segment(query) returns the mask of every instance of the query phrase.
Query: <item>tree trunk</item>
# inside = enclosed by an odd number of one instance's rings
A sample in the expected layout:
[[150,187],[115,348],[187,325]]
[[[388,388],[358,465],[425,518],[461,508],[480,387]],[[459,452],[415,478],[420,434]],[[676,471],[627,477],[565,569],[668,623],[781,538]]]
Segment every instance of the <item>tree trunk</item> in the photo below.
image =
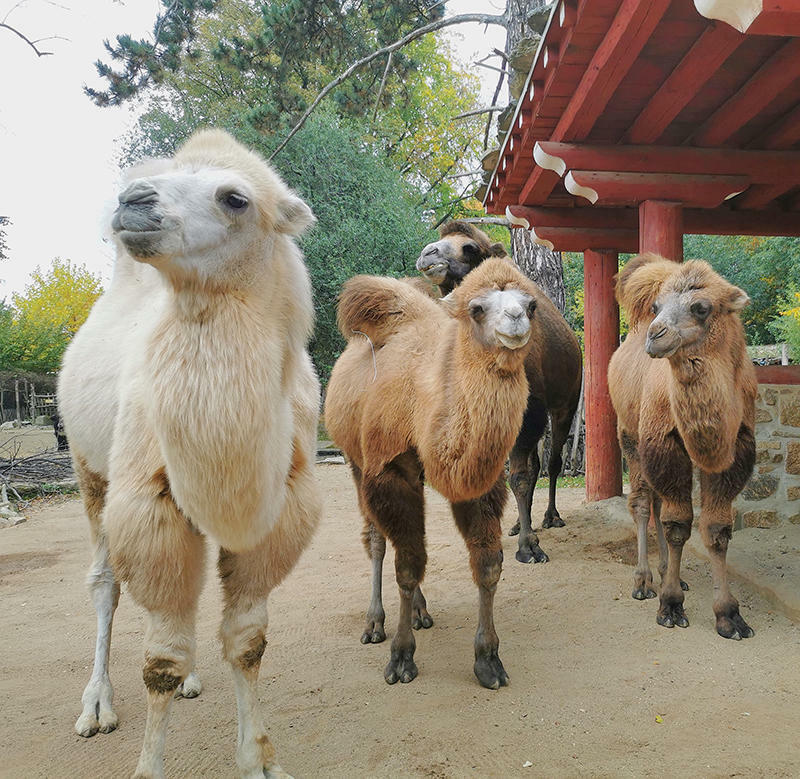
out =
[[[565,293],[561,252],[553,252],[533,242],[530,231],[515,227],[512,231],[512,255],[522,272],[542,288],[563,315],[565,308]],[[534,51],[533,46],[546,21],[549,10],[546,2],[526,0],[508,0],[506,12],[508,16],[506,51],[511,65],[520,60],[523,67],[527,66],[527,58],[513,55],[522,51]],[[513,75],[509,80],[510,85],[514,83]],[[516,77],[525,78],[521,72]],[[513,101],[513,94],[508,98]]]

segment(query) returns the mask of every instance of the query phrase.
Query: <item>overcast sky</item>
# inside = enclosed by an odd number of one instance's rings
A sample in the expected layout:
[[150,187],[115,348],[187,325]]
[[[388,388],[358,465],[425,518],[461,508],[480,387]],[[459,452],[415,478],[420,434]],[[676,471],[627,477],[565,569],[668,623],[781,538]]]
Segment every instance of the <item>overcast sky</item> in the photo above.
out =
[[[84,84],[103,87],[94,70],[93,61],[104,57],[103,40],[124,32],[137,37],[148,37],[161,4],[155,0],[0,0],[0,19],[33,39],[56,35],[61,37],[36,44],[53,55],[38,58],[29,46],[6,29],[0,28],[0,214],[13,220],[6,233],[10,259],[0,265],[0,300],[23,290],[35,266],[46,268],[55,256],[82,264],[108,281],[113,260],[111,251],[100,239],[105,204],[115,197],[119,173],[116,163],[118,139],[135,120],[133,108],[96,108],[81,90]],[[504,48],[504,30],[491,26],[486,34],[480,25],[460,25],[454,38],[465,61],[484,56],[492,47]],[[449,0],[448,15],[473,12],[500,13],[505,0]],[[493,72],[476,67],[491,93],[497,77]]]

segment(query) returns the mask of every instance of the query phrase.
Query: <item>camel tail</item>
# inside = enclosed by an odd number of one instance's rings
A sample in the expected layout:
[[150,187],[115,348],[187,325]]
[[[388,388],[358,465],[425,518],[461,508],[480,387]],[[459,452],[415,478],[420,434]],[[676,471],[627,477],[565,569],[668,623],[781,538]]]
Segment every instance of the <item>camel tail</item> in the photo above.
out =
[[344,337],[349,340],[354,334],[362,334],[369,337],[375,347],[380,347],[405,324],[439,308],[432,299],[409,284],[394,278],[361,275],[353,277],[343,285],[337,308],[337,324]]
[[647,252],[638,255],[631,259],[616,276],[616,299],[627,313],[631,327],[653,318],[652,307],[665,280],[676,272],[681,265],[656,254]]

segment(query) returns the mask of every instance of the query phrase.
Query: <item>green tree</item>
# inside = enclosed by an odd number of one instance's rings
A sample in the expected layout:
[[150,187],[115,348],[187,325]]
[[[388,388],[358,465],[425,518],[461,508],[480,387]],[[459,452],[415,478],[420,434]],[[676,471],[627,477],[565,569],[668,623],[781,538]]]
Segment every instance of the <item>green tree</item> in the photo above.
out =
[[46,372],[56,371],[68,343],[88,315],[92,305],[102,291],[100,281],[82,265],[76,266],[69,261],[55,258],[47,271],[36,268],[23,294],[12,295],[12,305],[0,304],[0,368],[7,370]]

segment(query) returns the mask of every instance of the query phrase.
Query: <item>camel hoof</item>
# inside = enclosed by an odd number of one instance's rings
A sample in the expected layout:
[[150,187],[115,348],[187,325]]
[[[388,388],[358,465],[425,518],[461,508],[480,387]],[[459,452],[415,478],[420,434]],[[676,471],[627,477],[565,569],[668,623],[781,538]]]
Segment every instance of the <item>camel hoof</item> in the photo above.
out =
[[264,779],[293,779],[293,777],[282,769],[279,764],[273,763],[271,766],[263,768]]
[[671,628],[675,626],[685,628],[689,626],[689,622],[686,616],[682,604],[662,604],[657,615],[657,623],[664,627]]
[[193,670],[186,678],[177,689],[174,697],[190,699],[197,697],[202,691],[202,684],[198,675]]
[[492,650],[487,656],[483,655],[475,657],[474,672],[481,685],[486,688],[496,690],[500,687],[508,685],[509,678],[497,653],[497,650]]
[[508,532],[508,536],[512,537],[518,535],[520,531],[520,523],[518,520],[511,528]]
[[557,513],[556,513],[551,516],[546,513],[543,520],[542,527],[544,529],[555,527],[564,527],[565,523],[560,517]]
[[683,591],[687,591],[690,589],[688,583],[681,579],[680,582],[680,586]]
[[755,632],[745,621],[738,612],[730,615],[722,615],[717,618],[716,628],[719,635],[726,639],[739,640],[749,638],[754,636]]
[[392,650],[390,660],[385,669],[384,673],[384,677],[387,683],[391,685],[399,681],[403,684],[413,681],[418,675],[418,670],[413,658],[414,648],[400,650]]
[[657,594],[653,589],[645,586],[641,586],[634,589],[632,593],[632,598],[639,600],[643,600],[655,598]]
[[418,630],[421,628],[427,629],[433,626],[434,623],[432,617],[425,611],[414,614],[412,625],[413,629]]
[[375,626],[372,628],[367,628],[362,635],[360,640],[362,644],[374,644],[383,642],[386,637],[384,629],[382,626]]
[[525,545],[521,545],[515,554],[516,560],[522,563],[529,563],[532,561],[536,563],[545,563],[549,561],[548,555],[535,543]]

